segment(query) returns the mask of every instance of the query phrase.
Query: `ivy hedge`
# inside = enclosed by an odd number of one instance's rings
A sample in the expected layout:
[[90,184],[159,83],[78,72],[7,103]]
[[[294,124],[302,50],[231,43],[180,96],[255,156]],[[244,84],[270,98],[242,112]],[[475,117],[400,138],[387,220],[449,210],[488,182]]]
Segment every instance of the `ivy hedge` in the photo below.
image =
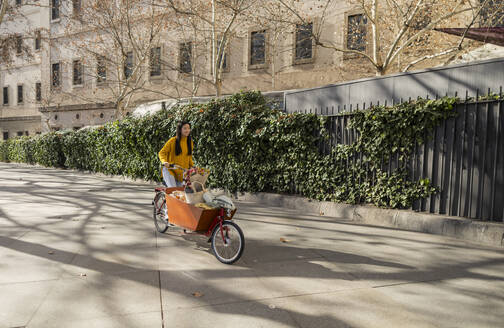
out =
[[243,92],[224,99],[214,100],[205,104],[192,104],[170,108],[142,118],[129,117],[121,121],[115,121],[97,128],[82,129],[78,131],[52,132],[32,137],[20,137],[0,142],[0,161],[12,161],[83,170],[160,181],[160,165],[157,154],[166,141],[174,135],[176,122],[183,119],[192,122],[195,145],[194,159],[198,165],[209,168],[212,172],[209,182],[209,187],[220,187],[231,191],[295,193],[314,199],[354,203],[363,202],[395,208],[408,208],[415,199],[428,196],[438,190],[428,180],[410,181],[406,167],[402,167],[389,174],[381,170],[380,161],[390,155],[390,150],[400,153],[403,158],[407,157],[432,129],[446,119],[455,115],[454,106],[456,99],[420,100],[391,107],[376,106],[371,109],[352,113],[350,127],[359,132],[358,141],[351,145],[337,145],[329,154],[321,153],[318,146],[328,141],[329,134],[326,128],[326,118],[312,114],[287,114],[271,108],[259,92]]

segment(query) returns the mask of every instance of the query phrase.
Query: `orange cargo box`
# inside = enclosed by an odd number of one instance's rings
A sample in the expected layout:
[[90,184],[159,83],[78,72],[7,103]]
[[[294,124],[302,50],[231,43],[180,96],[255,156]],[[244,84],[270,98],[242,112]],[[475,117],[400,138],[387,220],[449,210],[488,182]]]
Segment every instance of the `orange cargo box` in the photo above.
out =
[[[186,203],[176,198],[169,195],[174,191],[179,190],[183,191],[183,188],[179,187],[180,188],[166,188],[166,201],[168,212],[169,222],[177,226],[194,231],[205,232],[209,229],[213,221],[219,215],[219,209],[214,209],[210,210],[197,207],[191,204]],[[236,211],[236,210],[232,212],[230,217],[226,217],[225,219],[231,219]]]

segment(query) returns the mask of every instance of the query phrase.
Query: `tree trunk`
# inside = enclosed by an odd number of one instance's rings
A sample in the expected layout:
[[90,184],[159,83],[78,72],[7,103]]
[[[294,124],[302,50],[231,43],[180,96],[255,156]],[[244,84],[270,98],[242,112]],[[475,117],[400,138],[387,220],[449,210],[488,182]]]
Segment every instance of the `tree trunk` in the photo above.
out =
[[215,87],[215,89],[216,97],[220,97],[222,94],[222,80],[219,78],[217,78],[214,85]]
[[272,83],[272,89],[275,90],[276,84],[276,52],[277,48],[278,34],[275,34],[275,39],[274,37],[273,43],[271,47],[272,48],[271,55],[271,67],[272,73],[271,71]]
[[121,119],[124,115],[124,101],[122,100],[118,100],[116,103],[114,115],[114,118],[117,120]]
[[386,73],[386,69],[382,67],[377,67],[376,70],[376,76],[384,76]]
[[272,70],[271,77],[272,89],[275,90],[276,78],[275,69],[276,71],[275,66],[275,60],[273,57],[272,62]]

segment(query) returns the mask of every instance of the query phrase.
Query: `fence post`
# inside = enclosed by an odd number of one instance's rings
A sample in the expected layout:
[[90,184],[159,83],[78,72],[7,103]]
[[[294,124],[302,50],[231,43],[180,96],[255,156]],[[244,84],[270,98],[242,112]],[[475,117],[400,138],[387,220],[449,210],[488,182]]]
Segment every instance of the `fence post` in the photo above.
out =
[[[464,151],[465,137],[467,129],[467,102],[469,98],[469,91],[466,90],[466,99],[464,109],[464,118],[462,128],[462,156],[460,156],[460,162],[459,187],[459,195],[457,216],[464,216],[461,215],[462,209],[462,179],[464,164]],[[476,91],[476,99],[478,99],[478,95],[479,95],[478,91]],[[472,159],[471,157],[471,161],[472,163]]]
[[[495,150],[495,154],[493,166],[492,182],[491,197],[491,214],[490,218],[494,220],[495,210],[495,194],[497,174],[498,152],[499,148],[499,144],[500,143],[496,142]],[[497,125],[496,136],[498,141],[500,131],[500,116],[502,108],[503,99],[502,98],[502,85],[499,92],[499,99],[497,113]],[[504,214],[502,220],[504,223]]]

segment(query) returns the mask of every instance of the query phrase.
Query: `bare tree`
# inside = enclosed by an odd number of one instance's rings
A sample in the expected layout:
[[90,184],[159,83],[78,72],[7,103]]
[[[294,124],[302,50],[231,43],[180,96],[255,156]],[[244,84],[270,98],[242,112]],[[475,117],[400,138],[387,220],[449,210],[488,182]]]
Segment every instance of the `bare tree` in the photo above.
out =
[[160,66],[162,37],[169,26],[169,10],[153,5],[153,0],[90,0],[85,2],[75,1],[72,7],[66,7],[64,35],[52,39],[52,46],[63,54],[63,58],[71,59],[64,63],[70,68],[72,85],[87,84],[95,86],[78,90],[65,91],[56,79],[62,76],[53,76],[50,98],[52,102],[70,95],[84,102],[101,103],[114,102],[115,118],[121,118],[135,102],[146,101],[142,98],[154,95],[175,98],[181,96],[177,90],[167,90],[152,82],[151,78],[163,73]]
[[303,23],[307,22],[311,17],[316,16],[320,19],[319,29],[315,30],[312,35],[317,46],[348,55],[356,56],[367,60],[373,67],[377,75],[384,75],[395,66],[399,66],[401,70],[408,69],[423,61],[456,53],[466,48],[465,35],[457,39],[441,35],[433,29],[444,26],[470,28],[478,21],[482,12],[491,2],[497,7],[504,6],[490,0],[385,0],[349,0],[350,8],[360,11],[360,15],[354,16],[347,26],[347,36],[342,44],[333,38],[324,37],[322,32],[324,27],[335,12],[338,0],[328,0],[312,2],[301,2],[294,0],[277,0]]
[[39,1],[33,0],[27,0],[18,5],[10,0],[0,0],[0,62],[8,68],[15,57],[23,56],[29,61],[32,57],[31,47],[27,46],[25,40],[32,40],[40,36],[40,31],[30,20],[25,14],[24,9],[32,7],[45,7]]
[[262,0],[256,10],[249,13],[249,20],[258,26],[264,27],[267,32],[266,45],[268,49],[268,61],[269,63],[268,72],[271,77],[271,86],[274,90],[277,85],[277,75],[286,68],[291,66],[291,62],[286,62],[281,60],[284,54],[293,52],[293,44],[289,40],[296,31],[298,19],[286,8],[279,1]]
[[[186,74],[192,75],[194,80],[202,81],[209,84],[214,88],[216,97],[222,95],[222,77],[227,61],[227,51],[233,39],[247,24],[247,15],[254,7],[258,0],[213,0],[209,1],[199,0],[167,0],[158,2],[158,6],[170,8],[177,14],[178,21],[177,22],[179,29],[185,34],[193,34],[193,39],[194,61],[190,63],[195,67],[192,71],[187,70],[180,66],[175,68]],[[210,67],[209,71],[202,68],[197,69],[198,65],[205,67]]]

